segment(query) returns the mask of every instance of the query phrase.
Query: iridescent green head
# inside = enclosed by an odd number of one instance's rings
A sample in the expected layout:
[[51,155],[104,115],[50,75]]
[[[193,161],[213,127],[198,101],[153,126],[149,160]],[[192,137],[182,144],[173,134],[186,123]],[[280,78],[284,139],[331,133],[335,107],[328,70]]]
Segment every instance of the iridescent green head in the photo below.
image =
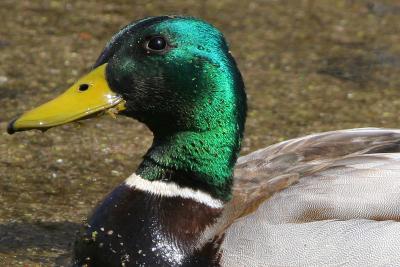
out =
[[[239,151],[244,128],[246,108],[246,99],[242,78],[223,36],[215,27],[199,19],[184,17],[163,16],[148,18],[131,23],[117,33],[110,41],[96,62],[94,71],[80,80],[67,91],[68,95],[62,95],[62,103],[68,103],[60,107],[61,100],[47,104],[25,114],[11,123],[8,129],[10,133],[17,131],[35,128],[49,128],[112,107],[119,107],[123,114],[145,123],[154,132],[154,141],[137,171],[144,179],[173,181],[182,186],[187,186],[206,191],[223,200],[229,200],[231,191],[233,170]],[[49,110],[57,108],[63,116],[49,117]],[[106,101],[96,95],[97,88],[102,88]],[[69,107],[82,105],[79,114]],[[70,99],[86,98],[71,105]],[[106,88],[98,81],[105,78],[107,84]],[[125,103],[124,108],[120,108],[122,98]],[[91,109],[85,107],[86,103],[90,103]]]
[[183,17],[165,17],[144,18],[127,26],[114,36],[96,63],[95,67],[102,64],[107,63],[107,79],[112,90],[122,95],[127,102],[127,109],[126,113],[147,124],[155,134],[170,134],[179,131],[206,131],[218,126],[212,124],[216,122],[209,119],[220,112],[214,108],[221,105],[217,100],[223,101],[224,110],[231,108],[240,113],[245,108],[242,80],[224,38],[220,32],[211,25],[198,19]]
[[151,179],[173,180],[179,184],[205,190],[222,199],[229,199],[232,180],[232,174],[239,150],[244,128],[246,108],[246,99],[242,78],[223,36],[215,27],[199,19],[184,17],[170,17],[166,16],[149,18],[135,22],[127,26],[114,36],[98,60],[96,65],[107,63],[107,80],[111,88],[126,100],[126,109],[125,114],[145,123],[154,132],[154,142],[138,171],[144,178]]

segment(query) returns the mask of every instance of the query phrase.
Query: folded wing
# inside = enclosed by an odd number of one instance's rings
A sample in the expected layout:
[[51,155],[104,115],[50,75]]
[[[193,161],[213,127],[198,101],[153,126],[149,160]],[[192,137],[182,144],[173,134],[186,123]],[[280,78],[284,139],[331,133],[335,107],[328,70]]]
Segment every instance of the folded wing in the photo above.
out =
[[322,133],[291,140],[262,149],[239,159],[235,174],[234,198],[226,209],[226,221],[238,220],[225,231],[225,239],[222,245],[223,253],[222,259],[226,266],[302,265],[329,265],[390,264],[400,257],[400,223],[396,222],[400,217],[400,131],[383,129],[355,129]]

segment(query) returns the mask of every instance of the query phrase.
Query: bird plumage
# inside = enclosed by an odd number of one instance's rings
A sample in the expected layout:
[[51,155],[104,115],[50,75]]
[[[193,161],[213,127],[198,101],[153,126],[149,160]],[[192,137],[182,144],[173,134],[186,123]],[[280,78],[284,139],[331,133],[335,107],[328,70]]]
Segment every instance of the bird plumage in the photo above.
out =
[[[372,129],[343,130],[316,134],[283,142],[260,150],[239,158],[234,183],[234,197],[241,199],[241,210],[247,206],[242,203],[247,202],[254,212],[244,217],[239,218],[225,231],[225,237],[222,248],[222,266],[390,266],[397,265],[400,258],[400,145],[400,130],[380,129]],[[275,192],[268,184],[268,180],[283,179],[283,185],[288,176],[293,182],[283,188],[279,186]],[[264,196],[270,196],[265,202],[259,203],[258,198]],[[253,200],[260,205],[255,210],[252,204]]]

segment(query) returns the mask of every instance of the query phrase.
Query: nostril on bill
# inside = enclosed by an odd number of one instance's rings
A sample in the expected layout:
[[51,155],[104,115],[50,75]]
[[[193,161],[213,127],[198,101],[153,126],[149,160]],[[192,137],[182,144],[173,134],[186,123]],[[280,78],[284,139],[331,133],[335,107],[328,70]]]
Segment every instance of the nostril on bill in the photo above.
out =
[[79,91],[86,91],[89,87],[89,85],[87,84],[81,84],[79,87]]

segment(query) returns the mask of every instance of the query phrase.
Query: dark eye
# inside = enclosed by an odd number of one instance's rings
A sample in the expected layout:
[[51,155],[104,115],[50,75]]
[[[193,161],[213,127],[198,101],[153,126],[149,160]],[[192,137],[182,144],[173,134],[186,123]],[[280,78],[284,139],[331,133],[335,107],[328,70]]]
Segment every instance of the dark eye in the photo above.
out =
[[162,51],[167,48],[167,43],[164,37],[160,36],[154,36],[156,37],[151,37],[148,41],[146,47],[148,50],[155,51]]

